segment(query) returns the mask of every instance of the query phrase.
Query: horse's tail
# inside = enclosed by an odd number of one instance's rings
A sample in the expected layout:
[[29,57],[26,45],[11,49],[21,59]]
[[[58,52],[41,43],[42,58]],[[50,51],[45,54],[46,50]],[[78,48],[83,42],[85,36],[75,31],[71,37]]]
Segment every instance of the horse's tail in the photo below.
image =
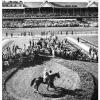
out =
[[32,86],[34,83],[36,79],[35,77],[31,82],[30,86]]

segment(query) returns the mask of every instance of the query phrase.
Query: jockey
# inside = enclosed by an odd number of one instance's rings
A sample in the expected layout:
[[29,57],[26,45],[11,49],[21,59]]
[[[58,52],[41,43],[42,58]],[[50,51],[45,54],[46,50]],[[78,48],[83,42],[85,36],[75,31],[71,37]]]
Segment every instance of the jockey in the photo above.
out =
[[48,75],[47,69],[45,68],[44,67],[43,76],[43,82],[46,82],[46,79]]
[[52,70],[50,70],[49,73],[50,76],[52,74]]
[[51,75],[52,73],[51,69],[48,73],[47,70],[48,69],[44,68],[43,75],[43,82],[46,82],[46,77],[47,79],[48,75]]

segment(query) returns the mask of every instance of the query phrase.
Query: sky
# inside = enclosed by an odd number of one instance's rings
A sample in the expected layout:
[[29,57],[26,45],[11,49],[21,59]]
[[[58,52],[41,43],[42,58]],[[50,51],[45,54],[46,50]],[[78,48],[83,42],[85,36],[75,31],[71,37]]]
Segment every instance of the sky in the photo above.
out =
[[[86,2],[91,1],[89,0],[48,0],[46,1],[55,2]],[[1,0],[4,1],[17,1],[30,2],[43,2],[47,0]],[[96,1],[97,2],[99,0],[91,0],[92,1]]]

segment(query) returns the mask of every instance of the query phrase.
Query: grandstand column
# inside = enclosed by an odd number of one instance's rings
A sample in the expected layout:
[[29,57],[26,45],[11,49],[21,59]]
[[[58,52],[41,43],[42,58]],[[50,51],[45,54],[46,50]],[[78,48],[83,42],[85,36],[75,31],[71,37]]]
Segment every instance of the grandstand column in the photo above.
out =
[[84,9],[86,9],[85,12],[85,16],[89,15],[87,13],[87,8]]
[[18,9],[16,9],[16,13],[18,16]]
[[79,8],[80,10],[80,17],[81,15],[81,8]]
[[33,16],[33,8],[32,10],[32,18]]
[[61,8],[60,10],[60,17],[61,15]]
[[25,18],[25,8],[23,13],[24,15]]
[[53,8],[53,16],[54,14],[54,6]]
[[73,9],[73,17],[74,15],[74,7]]
[[40,7],[39,10],[39,15],[41,11],[40,12]]
[[67,13],[67,17],[68,15],[68,9],[66,9]]

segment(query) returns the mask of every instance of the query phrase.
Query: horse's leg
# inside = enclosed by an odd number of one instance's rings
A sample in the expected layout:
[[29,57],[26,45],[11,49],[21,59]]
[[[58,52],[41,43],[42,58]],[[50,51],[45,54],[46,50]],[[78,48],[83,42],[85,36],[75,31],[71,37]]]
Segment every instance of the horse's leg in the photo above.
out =
[[56,87],[55,87],[52,79],[50,83],[49,82],[50,87],[56,90]]
[[34,92],[38,92],[38,85],[37,82],[34,86]]
[[49,84],[48,82],[47,89],[49,92]]
[[36,90],[38,93],[38,89],[41,83],[42,82],[38,82],[36,85]]
[[38,91],[39,84],[38,86],[37,84],[36,89]]
[[56,90],[55,86],[54,86],[53,82],[48,82],[48,86],[47,89],[49,92],[49,87],[52,88],[54,88]]
[[30,86],[32,86],[34,83],[36,79],[35,77],[31,82]]
[[37,92],[40,84],[41,83],[37,83],[36,86],[36,90]]
[[37,87],[37,84],[35,83],[34,88],[36,91]]

